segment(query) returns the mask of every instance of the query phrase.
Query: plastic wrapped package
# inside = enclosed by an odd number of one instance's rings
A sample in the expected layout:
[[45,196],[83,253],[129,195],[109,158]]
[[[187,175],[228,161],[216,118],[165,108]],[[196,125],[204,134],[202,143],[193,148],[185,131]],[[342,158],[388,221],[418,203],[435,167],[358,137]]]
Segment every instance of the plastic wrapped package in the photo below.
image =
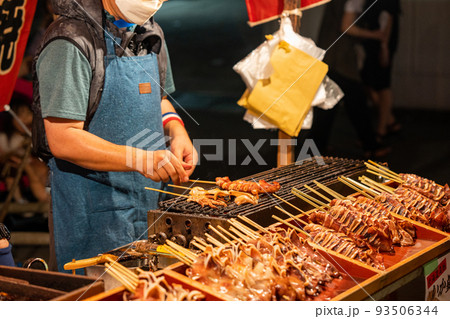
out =
[[[319,60],[323,59],[325,51],[317,47],[311,39],[303,37],[294,32],[290,19],[284,16],[281,20],[280,30],[272,35],[267,37],[268,39],[246,57],[235,65],[233,69],[240,75],[247,87],[247,91],[243,96],[238,104],[244,106],[249,95],[258,81],[270,78],[273,72],[273,68],[270,61],[273,52],[279,43],[283,41]],[[343,97],[343,93],[337,85],[326,76],[317,90],[311,105],[327,109],[331,108]],[[279,128],[267,119],[248,110],[243,118],[252,124],[255,129],[274,129]],[[311,128],[313,116],[310,109],[303,122],[302,129],[307,129]]]

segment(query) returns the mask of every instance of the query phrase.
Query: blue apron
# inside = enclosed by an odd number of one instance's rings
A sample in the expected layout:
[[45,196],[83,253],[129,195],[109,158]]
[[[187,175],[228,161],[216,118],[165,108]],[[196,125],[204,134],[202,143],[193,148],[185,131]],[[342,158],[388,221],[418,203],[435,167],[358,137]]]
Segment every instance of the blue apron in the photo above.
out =
[[[161,183],[156,183],[136,172],[104,172],[88,170],[68,162],[54,158],[49,162],[50,170],[55,247],[58,269],[62,272],[64,264],[75,259],[89,258],[134,241],[139,238],[147,238],[147,210],[157,208],[158,193],[145,190],[145,186],[161,189]],[[154,53],[136,57],[116,57],[115,52],[115,45],[110,35],[105,34],[107,53],[105,60],[105,78],[104,89],[99,106],[89,126],[88,131],[110,142],[121,145],[131,145],[147,150],[165,149],[163,134],[157,57]],[[115,39],[120,45],[120,38]]]

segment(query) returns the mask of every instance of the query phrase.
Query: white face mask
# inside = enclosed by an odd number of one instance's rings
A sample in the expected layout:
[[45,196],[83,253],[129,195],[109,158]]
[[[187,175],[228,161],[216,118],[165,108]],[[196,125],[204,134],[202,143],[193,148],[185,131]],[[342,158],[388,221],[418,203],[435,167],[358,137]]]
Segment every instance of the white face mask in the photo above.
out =
[[117,6],[128,22],[137,24],[142,25],[150,19],[160,8],[165,0],[115,0]]

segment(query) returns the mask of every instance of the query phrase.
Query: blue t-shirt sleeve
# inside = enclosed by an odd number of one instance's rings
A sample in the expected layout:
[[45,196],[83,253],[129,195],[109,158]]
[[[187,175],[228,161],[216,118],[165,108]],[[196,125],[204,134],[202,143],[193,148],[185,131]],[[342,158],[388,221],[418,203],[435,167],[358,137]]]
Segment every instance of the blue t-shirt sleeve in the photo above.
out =
[[36,69],[39,82],[39,90],[41,102],[42,118],[53,117],[82,121],[85,121],[88,105],[92,71],[88,60],[78,48],[70,42],[62,39],[59,39],[52,42],[43,50],[38,59]]
[[15,265],[12,255],[11,251],[12,247],[11,243],[8,247],[0,249],[0,265],[5,266],[9,266],[14,267]]

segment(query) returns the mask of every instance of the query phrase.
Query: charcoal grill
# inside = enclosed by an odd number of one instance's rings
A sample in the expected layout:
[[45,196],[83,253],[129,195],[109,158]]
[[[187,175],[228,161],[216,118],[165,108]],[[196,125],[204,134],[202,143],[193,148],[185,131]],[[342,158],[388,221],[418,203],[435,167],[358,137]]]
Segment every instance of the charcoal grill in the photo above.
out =
[[[282,204],[279,200],[272,196],[265,194],[260,197],[258,205],[247,204],[239,206],[234,203],[215,209],[208,207],[200,207],[197,203],[187,202],[184,198],[178,197],[160,202],[158,210],[150,210],[148,213],[149,237],[162,244],[167,238],[187,248],[191,239],[195,236],[203,237],[206,232],[210,232],[208,225],[220,225],[228,230],[229,225],[227,220],[242,215],[246,216],[264,227],[274,223],[273,215],[281,216],[281,213],[272,208],[276,205]],[[337,177],[342,175],[354,178],[365,173],[366,168],[363,161],[329,157],[313,158],[302,163],[296,163],[286,166],[269,170],[243,178],[243,180],[256,181],[263,179],[269,182],[277,181],[281,184],[281,188],[277,193],[277,195],[304,210],[312,209],[312,206],[300,200],[291,193],[291,188],[295,187],[309,193],[309,191],[302,186],[307,185],[313,188],[318,189],[313,181],[317,181],[345,195],[354,192],[337,181]],[[204,185],[196,184],[205,188],[213,188],[213,185]]]

